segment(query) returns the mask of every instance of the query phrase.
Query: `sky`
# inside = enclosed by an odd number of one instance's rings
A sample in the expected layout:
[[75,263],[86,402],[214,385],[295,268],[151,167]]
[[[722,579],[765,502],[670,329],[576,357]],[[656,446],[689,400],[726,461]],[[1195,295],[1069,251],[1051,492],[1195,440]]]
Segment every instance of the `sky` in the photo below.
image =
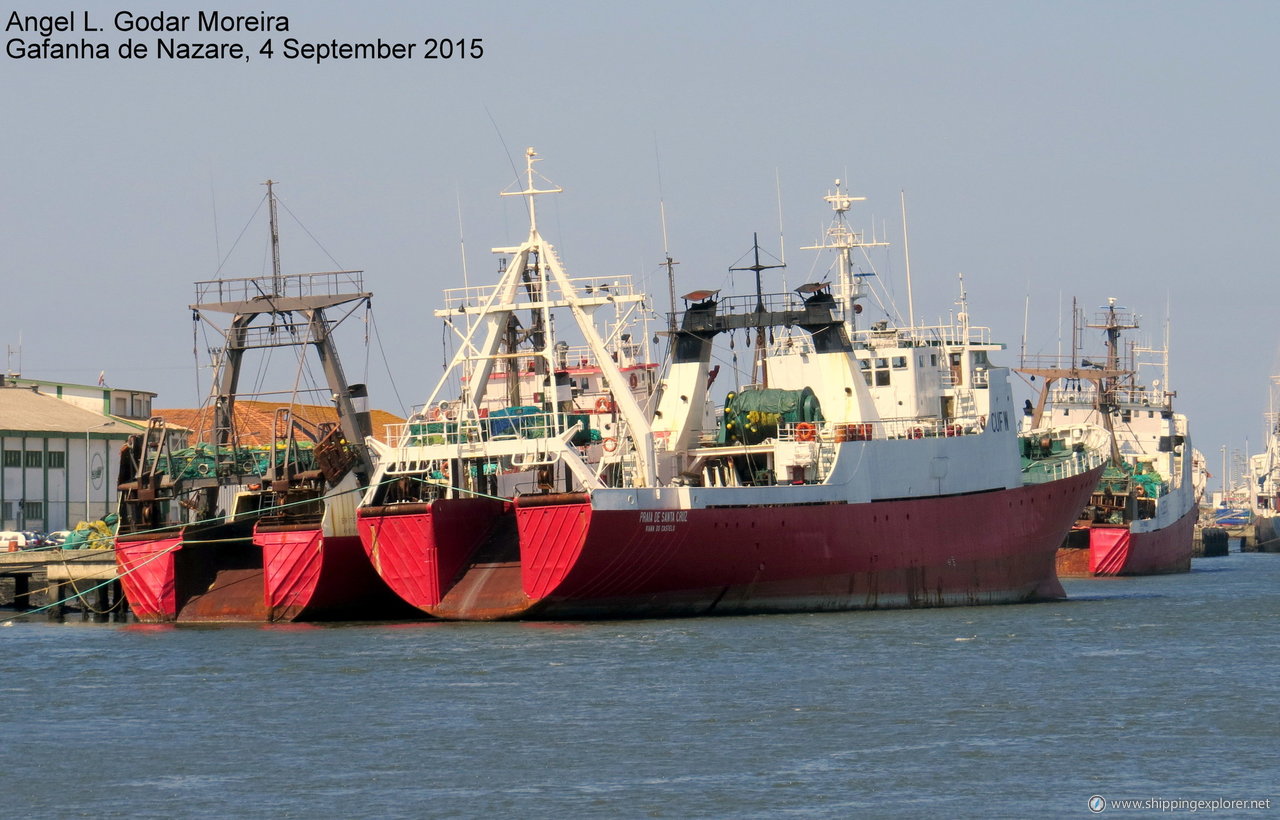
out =
[[[1160,344],[1169,318],[1171,386],[1212,471],[1226,453],[1261,449],[1270,378],[1280,370],[1275,288],[1280,64],[1275,57],[1280,5],[1268,0],[865,2],[373,2],[358,4],[264,0],[252,5],[163,3],[165,13],[192,16],[186,32],[118,31],[117,11],[145,17],[161,9],[77,0],[58,9],[30,1],[0,7],[2,17],[75,13],[78,31],[53,33],[50,43],[107,43],[110,59],[35,59],[11,54],[45,38],[7,25],[0,67],[0,298],[7,369],[47,379],[156,391],[156,407],[196,407],[209,389],[189,309],[197,280],[261,275],[270,271],[262,181],[278,181],[284,273],[360,268],[373,298],[373,325],[360,318],[342,358],[350,380],[368,382],[373,405],[401,413],[425,399],[441,369],[441,328],[432,313],[444,288],[483,281],[497,269],[490,248],[521,241],[528,225],[518,203],[502,197],[528,145],[540,152],[540,172],[565,192],[540,200],[540,226],[574,276],[633,274],[666,306],[665,250],[679,262],[677,291],[725,287],[757,231],[768,254],[786,260],[788,287],[820,277],[828,262],[811,251],[830,215],[823,197],[838,177],[866,200],[850,214],[853,227],[881,232],[894,246],[874,259],[881,283],[905,306],[901,203],[905,199],[916,316],[944,317],[955,308],[962,273],[972,319],[1009,347],[998,363],[1016,365],[1022,347],[1054,353],[1073,297],[1091,312],[1112,297],[1143,318],[1136,341]],[[285,39],[306,43],[415,43],[415,59],[374,61],[287,59]],[[249,59],[178,60],[156,57],[154,42],[167,36],[186,43],[241,44]],[[196,12],[288,17],[288,31],[198,32]],[[422,59],[430,38],[481,42],[481,57]],[[124,59],[118,49],[129,39],[152,47],[147,57]],[[101,32],[80,32],[85,13]]]

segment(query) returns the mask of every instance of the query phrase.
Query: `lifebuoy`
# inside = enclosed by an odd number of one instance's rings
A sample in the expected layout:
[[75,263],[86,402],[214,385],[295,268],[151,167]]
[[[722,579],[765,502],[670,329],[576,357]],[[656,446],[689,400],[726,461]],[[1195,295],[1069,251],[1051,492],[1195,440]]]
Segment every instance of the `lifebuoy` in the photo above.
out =
[[442,415],[440,407],[438,405],[432,407],[429,413],[429,419],[432,421],[439,421]]
[[603,440],[602,445],[605,452],[612,453],[617,449],[618,445],[617,439],[613,437],[608,437]]
[[816,429],[812,423],[802,422],[795,425],[795,437],[797,441],[804,442],[810,442],[815,439]]
[[595,412],[600,414],[609,413],[612,407],[612,404],[607,397],[600,397],[595,404]]
[[638,387],[639,381],[637,375],[634,373],[632,373],[629,380],[630,386],[633,389]]
[[924,432],[923,428],[919,427],[913,427],[909,432],[909,437],[913,439],[919,439],[924,437]]

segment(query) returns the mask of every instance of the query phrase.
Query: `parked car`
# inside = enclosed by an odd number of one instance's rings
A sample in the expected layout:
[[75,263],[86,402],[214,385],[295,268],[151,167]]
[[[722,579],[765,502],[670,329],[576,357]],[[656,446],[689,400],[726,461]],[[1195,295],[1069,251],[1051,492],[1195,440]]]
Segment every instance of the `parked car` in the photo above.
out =
[[70,533],[70,530],[60,530],[48,533],[45,537],[43,543],[45,547],[57,548],[62,546],[65,542]]
[[29,544],[26,533],[18,531],[0,531],[0,551],[14,551],[27,548],[35,545]]

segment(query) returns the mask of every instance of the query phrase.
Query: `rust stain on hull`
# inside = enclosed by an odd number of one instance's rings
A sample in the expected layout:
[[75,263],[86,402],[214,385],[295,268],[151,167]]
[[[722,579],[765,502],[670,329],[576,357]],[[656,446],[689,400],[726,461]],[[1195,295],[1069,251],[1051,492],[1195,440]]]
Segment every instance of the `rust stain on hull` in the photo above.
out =
[[213,622],[246,621],[262,622],[272,620],[270,609],[265,604],[263,592],[264,584],[262,567],[220,570],[216,573],[213,581],[205,592],[193,595],[178,613],[177,622]]

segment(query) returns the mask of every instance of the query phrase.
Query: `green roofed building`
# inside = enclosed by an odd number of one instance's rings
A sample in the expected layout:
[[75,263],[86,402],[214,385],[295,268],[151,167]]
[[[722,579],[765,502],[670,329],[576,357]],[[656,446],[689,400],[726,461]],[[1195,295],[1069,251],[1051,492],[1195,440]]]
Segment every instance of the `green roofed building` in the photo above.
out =
[[126,397],[137,391],[114,391],[99,386],[97,410],[87,409],[82,401],[70,401],[71,389],[84,387],[0,377],[0,530],[52,531],[73,528],[80,520],[96,520],[115,510],[120,448],[130,435],[142,429],[150,409],[148,397],[146,408],[124,406],[125,411],[143,410],[138,419],[106,414],[114,392],[124,392]]

